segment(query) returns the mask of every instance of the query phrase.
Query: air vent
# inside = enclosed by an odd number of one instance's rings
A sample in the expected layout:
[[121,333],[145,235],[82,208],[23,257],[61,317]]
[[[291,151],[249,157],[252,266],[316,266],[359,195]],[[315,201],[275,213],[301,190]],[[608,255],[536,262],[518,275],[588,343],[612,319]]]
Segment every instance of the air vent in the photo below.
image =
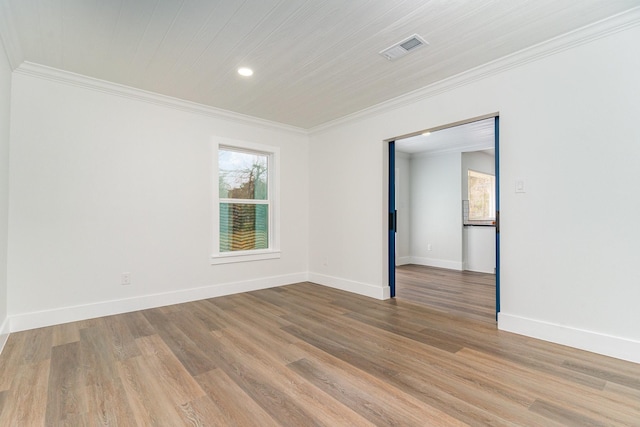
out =
[[423,38],[416,34],[415,34],[410,37],[399,42],[390,47],[379,52],[380,55],[391,61],[395,60],[412,52],[423,46],[428,44]]

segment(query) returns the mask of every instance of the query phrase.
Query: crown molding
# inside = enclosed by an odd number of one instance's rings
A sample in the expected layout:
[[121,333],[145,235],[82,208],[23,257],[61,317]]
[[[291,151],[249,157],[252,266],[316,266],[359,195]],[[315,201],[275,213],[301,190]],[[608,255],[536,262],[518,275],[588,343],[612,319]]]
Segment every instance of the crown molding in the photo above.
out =
[[242,124],[306,135],[308,133],[305,129],[234,112],[172,97],[94,78],[38,64],[25,61],[15,69],[13,73],[40,78],[68,85],[149,103],[191,113],[203,115],[214,118],[232,121]]
[[359,111],[308,129],[309,134],[317,134],[342,124],[394,110],[483,79],[523,65],[622,31],[640,25],[640,7],[636,7],[588,25],[490,62],[471,69],[392,99]]
[[590,42],[633,27],[640,25],[640,6],[538,44],[450,77],[384,102],[314,127],[306,129],[217,108],[143,90],[29,62],[24,62],[20,46],[14,42],[18,39],[10,19],[10,11],[4,3],[0,1],[0,38],[4,46],[10,63],[15,73],[33,76],[88,89],[172,108],[179,110],[249,125],[306,135],[320,133],[342,124],[394,110],[520,66]]
[[451,148],[444,148],[436,150],[425,151],[416,153],[410,153],[409,156],[412,159],[418,159],[423,158],[434,157],[449,154],[458,153],[460,154],[470,152],[476,152],[493,149],[494,145],[488,146],[485,144],[479,143],[481,144],[470,144],[463,147]]

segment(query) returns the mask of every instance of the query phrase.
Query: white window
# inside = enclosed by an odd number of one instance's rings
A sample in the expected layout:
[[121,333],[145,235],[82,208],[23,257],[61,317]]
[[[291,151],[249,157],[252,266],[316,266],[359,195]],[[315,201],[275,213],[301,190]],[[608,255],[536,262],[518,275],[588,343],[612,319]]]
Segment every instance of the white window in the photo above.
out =
[[214,163],[215,183],[214,195],[216,202],[214,208],[214,248],[212,258],[212,264],[259,260],[279,257],[277,189],[278,185],[278,148],[232,140],[220,140],[216,145],[217,156]]
[[468,170],[468,198],[469,202],[468,213],[468,218],[469,222],[476,221],[495,221],[495,176],[471,170]]

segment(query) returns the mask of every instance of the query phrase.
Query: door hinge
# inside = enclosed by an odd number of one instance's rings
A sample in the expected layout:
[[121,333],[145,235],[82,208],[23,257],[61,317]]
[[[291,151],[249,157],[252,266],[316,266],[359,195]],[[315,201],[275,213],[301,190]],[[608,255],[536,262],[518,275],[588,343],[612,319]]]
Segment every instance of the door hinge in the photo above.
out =
[[397,210],[395,210],[392,214],[390,211],[389,216],[389,230],[392,231],[397,232]]

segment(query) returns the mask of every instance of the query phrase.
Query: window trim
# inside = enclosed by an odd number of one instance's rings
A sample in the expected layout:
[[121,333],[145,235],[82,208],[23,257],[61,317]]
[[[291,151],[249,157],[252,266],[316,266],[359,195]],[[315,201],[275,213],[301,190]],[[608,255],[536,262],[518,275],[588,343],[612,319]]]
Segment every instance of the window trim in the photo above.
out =
[[[280,170],[279,164],[280,160],[280,151],[279,147],[220,137],[215,137],[213,142],[212,165],[212,192],[213,198],[212,209],[212,241],[213,245],[210,260],[211,265],[263,260],[280,258],[281,254],[280,247]],[[219,164],[218,154],[220,150],[225,148],[252,153],[256,152],[268,156],[268,193],[267,204],[269,208],[269,227],[268,236],[269,248],[243,251],[220,252],[220,204],[231,199],[220,198],[219,189]]]

